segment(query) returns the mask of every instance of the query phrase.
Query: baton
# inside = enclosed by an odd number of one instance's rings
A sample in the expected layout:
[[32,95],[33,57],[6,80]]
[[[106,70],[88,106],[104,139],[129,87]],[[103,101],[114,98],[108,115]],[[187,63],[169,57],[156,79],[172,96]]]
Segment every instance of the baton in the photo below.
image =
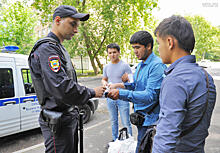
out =
[[79,113],[79,124],[80,138],[80,153],[83,153],[83,116],[84,114],[83,113]]

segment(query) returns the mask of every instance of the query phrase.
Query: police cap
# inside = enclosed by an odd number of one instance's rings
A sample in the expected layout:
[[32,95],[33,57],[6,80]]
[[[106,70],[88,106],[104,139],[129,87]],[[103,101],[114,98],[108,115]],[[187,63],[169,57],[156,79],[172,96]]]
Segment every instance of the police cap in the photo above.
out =
[[82,13],[78,13],[75,7],[66,5],[62,5],[58,7],[57,7],[54,12],[53,16],[53,20],[54,20],[56,16],[60,16],[62,18],[66,17],[70,17],[78,19],[80,19],[80,21],[85,21],[89,19],[89,14]]

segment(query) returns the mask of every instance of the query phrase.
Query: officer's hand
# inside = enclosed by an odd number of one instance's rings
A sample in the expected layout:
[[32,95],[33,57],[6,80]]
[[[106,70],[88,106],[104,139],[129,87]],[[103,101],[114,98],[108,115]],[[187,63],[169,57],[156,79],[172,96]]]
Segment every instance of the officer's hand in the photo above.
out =
[[129,73],[125,73],[122,77],[122,81],[124,82],[128,82],[129,81],[128,74]]
[[112,98],[110,99],[117,100],[119,97],[119,90],[117,89],[111,89],[108,94],[107,97]]
[[95,92],[95,97],[102,97],[104,92],[106,89],[106,87],[102,86],[94,88]]

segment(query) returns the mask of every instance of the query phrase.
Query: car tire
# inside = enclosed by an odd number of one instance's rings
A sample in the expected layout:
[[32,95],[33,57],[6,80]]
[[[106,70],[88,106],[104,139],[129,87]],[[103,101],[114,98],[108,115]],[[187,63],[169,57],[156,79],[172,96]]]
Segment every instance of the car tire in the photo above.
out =
[[84,105],[79,108],[79,112],[82,113],[83,113],[83,124],[87,123],[90,119],[91,115],[91,109],[89,105],[87,104]]

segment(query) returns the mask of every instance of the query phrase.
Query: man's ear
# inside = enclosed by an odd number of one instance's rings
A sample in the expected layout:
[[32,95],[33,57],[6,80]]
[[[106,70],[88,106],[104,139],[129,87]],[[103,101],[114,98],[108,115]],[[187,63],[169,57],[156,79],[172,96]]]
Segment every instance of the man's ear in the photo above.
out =
[[148,43],[147,47],[146,47],[148,51],[151,50],[151,45],[152,44]]
[[54,20],[55,23],[59,24],[61,20],[60,16],[56,16]]
[[175,41],[173,37],[169,36],[168,35],[167,40],[168,46],[171,51],[173,49],[175,45]]

